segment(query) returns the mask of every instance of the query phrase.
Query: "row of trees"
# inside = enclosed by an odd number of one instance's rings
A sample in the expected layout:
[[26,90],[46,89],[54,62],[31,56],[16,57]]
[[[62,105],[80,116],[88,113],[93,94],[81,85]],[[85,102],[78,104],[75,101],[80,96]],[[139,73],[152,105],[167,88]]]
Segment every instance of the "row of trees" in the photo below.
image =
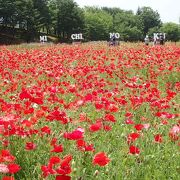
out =
[[81,8],[72,0],[0,0],[0,21],[1,27],[10,27],[13,29],[19,28],[24,30],[27,32],[24,36],[30,40],[33,40],[36,35],[41,32],[56,36],[62,41],[69,40],[72,33],[83,33],[87,40],[107,40],[109,36],[109,32],[117,32],[121,34],[122,40],[128,41],[132,41],[143,40],[146,34],[152,35],[153,32],[158,32],[162,31],[168,34],[167,36],[168,40],[176,41],[180,40],[180,25],[173,23],[162,23],[158,12],[149,7],[143,7],[139,8],[135,14],[131,11],[126,11],[119,8],[112,8],[102,7],[104,8],[90,7]]

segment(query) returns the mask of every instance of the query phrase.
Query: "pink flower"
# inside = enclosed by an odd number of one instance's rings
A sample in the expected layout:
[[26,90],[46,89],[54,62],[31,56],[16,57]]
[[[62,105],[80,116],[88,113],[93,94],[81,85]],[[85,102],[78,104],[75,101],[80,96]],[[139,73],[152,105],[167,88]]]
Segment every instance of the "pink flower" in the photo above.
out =
[[8,166],[4,164],[0,164],[0,173],[9,173],[9,171]]

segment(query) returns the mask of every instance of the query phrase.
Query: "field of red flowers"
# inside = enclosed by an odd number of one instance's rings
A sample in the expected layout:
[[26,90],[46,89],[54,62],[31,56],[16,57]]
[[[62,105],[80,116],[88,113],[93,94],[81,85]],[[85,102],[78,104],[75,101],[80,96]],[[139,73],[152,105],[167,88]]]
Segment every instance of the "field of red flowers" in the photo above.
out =
[[171,44],[164,46],[146,46],[139,44],[129,44],[116,47],[108,47],[102,44],[86,44],[82,45],[60,45],[27,47],[23,46],[0,46],[0,172],[0,179],[5,180],[38,180],[42,179],[55,180],[89,180],[93,179],[104,180],[166,180],[177,180],[180,175],[180,123],[179,104],[180,76],[179,72],[180,52],[180,46]]

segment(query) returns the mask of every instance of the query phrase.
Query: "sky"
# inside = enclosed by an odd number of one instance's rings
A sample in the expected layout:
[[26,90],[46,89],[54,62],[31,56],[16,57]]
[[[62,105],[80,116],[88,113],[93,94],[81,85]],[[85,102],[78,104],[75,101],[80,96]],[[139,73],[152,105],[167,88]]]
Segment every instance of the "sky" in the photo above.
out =
[[94,6],[105,7],[103,6],[110,7],[116,7],[120,8],[124,10],[132,10],[135,12],[136,12],[138,7],[147,6],[151,7],[153,10],[157,10],[160,15],[162,21],[165,22],[171,22],[180,23],[179,21],[180,17],[180,0],[74,0],[80,7],[89,6]]

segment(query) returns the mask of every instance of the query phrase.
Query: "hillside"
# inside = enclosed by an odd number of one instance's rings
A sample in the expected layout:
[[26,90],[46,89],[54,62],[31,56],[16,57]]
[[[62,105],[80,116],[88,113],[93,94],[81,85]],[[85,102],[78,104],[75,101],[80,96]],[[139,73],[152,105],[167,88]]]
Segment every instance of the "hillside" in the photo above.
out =
[[[58,42],[58,38],[54,36],[48,35],[45,33],[40,32],[35,34],[29,33],[25,30],[17,28],[8,27],[0,26],[0,45],[18,44],[23,43],[35,42],[39,42],[39,36],[43,35],[47,35],[48,39],[48,42],[54,42],[54,43]],[[32,37],[33,35],[33,39]]]

